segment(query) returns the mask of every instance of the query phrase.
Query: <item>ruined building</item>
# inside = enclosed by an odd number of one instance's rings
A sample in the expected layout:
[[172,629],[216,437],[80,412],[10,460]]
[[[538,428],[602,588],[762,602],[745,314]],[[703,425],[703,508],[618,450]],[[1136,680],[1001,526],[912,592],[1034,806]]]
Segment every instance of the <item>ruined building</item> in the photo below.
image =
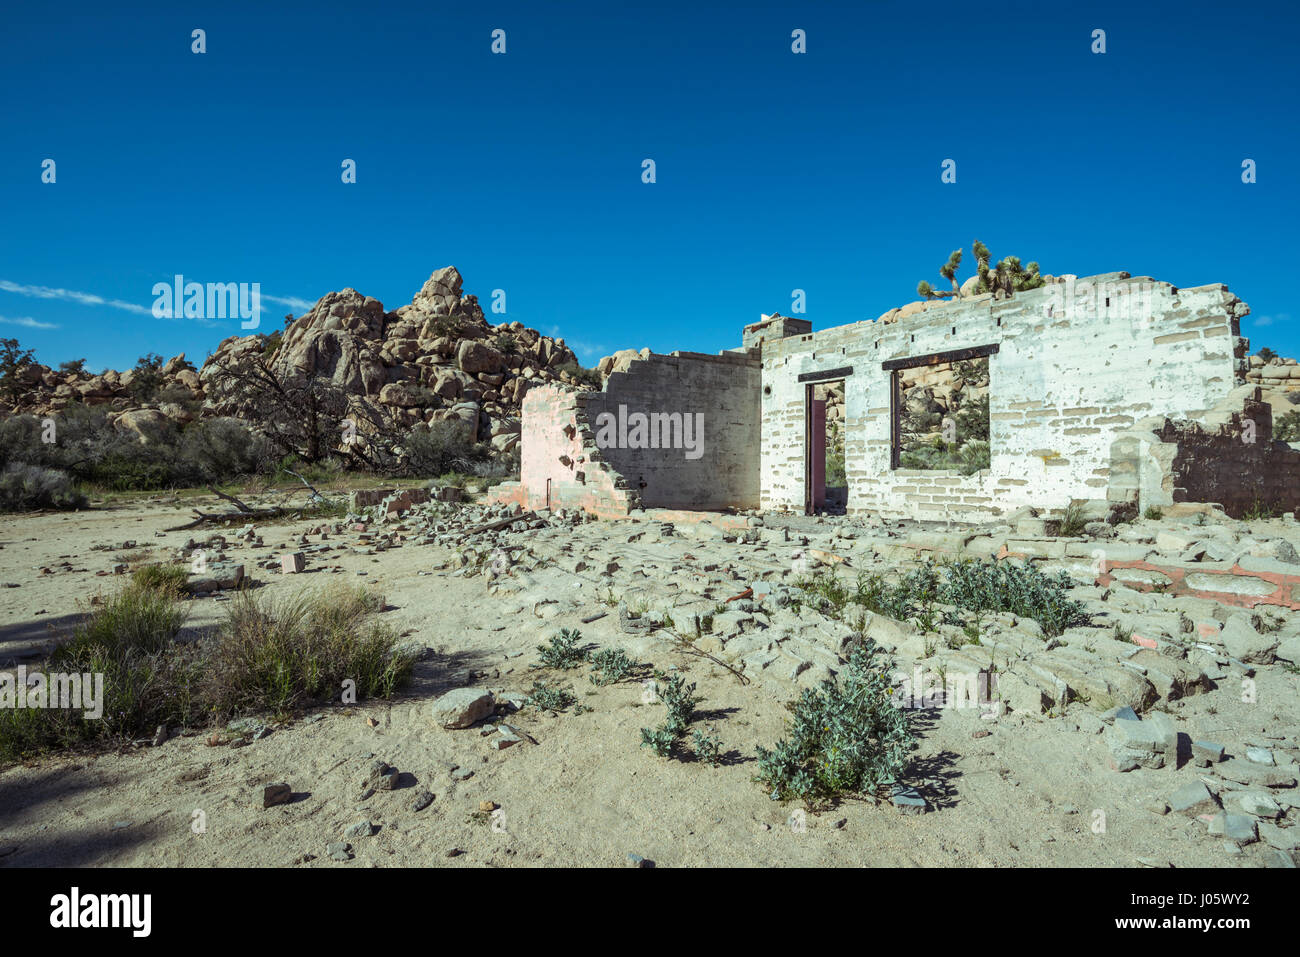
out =
[[[1238,332],[1249,307],[1220,283],[1185,289],[1121,272],[1088,277],[1055,277],[1042,287],[998,299],[989,294],[909,305],[878,318],[814,332],[809,321],[774,315],[744,329],[741,348],[714,355],[690,353],[619,355],[600,392],[573,392],[554,386],[534,387],[523,402],[521,481],[500,488],[499,497],[532,508],[579,508],[611,518],[635,509],[817,511],[826,501],[832,471],[847,511],[924,519],[982,522],[1024,506],[1058,510],[1078,501],[1107,501],[1130,512],[1182,502],[1217,502],[1235,517],[1259,505],[1288,510],[1300,505],[1300,450],[1273,440],[1270,408],[1246,379],[1248,342]],[[826,386],[836,390],[836,433],[843,451],[826,447]]]

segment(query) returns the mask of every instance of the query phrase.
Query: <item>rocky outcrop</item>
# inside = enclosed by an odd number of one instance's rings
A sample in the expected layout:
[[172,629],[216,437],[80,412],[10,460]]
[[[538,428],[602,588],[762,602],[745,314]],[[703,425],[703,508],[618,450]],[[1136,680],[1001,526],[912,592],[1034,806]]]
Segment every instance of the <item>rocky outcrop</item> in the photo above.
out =
[[455,419],[474,426],[478,440],[490,441],[495,451],[508,454],[518,445],[521,402],[531,387],[541,384],[586,388],[575,375],[577,358],[562,339],[546,336],[517,322],[489,324],[475,296],[464,292],[462,275],[453,266],[435,270],[409,303],[389,312],[380,301],[351,288],[329,293],[279,333],[228,337],[197,371],[182,353],[161,365],[159,387],[146,402],[132,386],[136,372],[62,373],[42,365],[29,366],[21,374],[26,391],[14,411],[42,414],[58,411],[73,403],[107,404],[126,413],[116,427],[142,434],[136,423],[152,428],[167,420],[183,424],[199,416],[224,416],[257,421],[257,410],[246,388],[217,374],[220,368],[246,368],[254,357],[269,357],[268,367],[276,376],[321,379],[405,426]]

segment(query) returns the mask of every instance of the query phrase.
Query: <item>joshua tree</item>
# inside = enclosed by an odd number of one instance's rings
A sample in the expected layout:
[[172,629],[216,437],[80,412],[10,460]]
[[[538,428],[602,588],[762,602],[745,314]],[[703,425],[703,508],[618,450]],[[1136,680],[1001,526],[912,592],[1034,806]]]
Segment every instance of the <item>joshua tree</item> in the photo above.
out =
[[[996,298],[1007,298],[1015,292],[1036,288],[1045,284],[1036,261],[1023,268],[1019,257],[1010,256],[998,262],[995,268],[990,269],[991,255],[986,245],[975,239],[972,249],[977,261],[978,293],[992,292]],[[952,252],[946,264],[939,269],[940,275],[949,280],[953,288],[951,292],[938,292],[926,281],[921,281],[917,287],[917,294],[926,299],[942,298],[950,295],[954,298],[961,298],[960,285],[955,277],[963,255],[960,249]]]

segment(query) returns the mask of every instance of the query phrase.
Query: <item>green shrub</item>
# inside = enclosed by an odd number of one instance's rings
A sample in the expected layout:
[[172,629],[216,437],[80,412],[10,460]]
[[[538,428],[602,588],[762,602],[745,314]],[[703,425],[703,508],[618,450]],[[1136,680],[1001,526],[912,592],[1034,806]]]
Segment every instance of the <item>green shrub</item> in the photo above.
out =
[[575,702],[576,698],[568,688],[550,685],[542,681],[535,681],[529,696],[529,703],[542,710],[555,711],[563,711]]
[[404,438],[403,445],[406,454],[408,474],[421,477],[442,475],[451,472],[468,472],[473,463],[484,461],[489,457],[489,447],[482,443],[474,444],[469,427],[458,419],[415,425]]
[[568,373],[579,384],[599,391],[603,384],[603,378],[597,370],[583,367],[576,362],[570,361],[556,368],[556,373]]
[[192,727],[207,719],[268,710],[282,714],[302,705],[330,700],[342,694],[344,680],[354,681],[357,697],[389,697],[410,675],[414,656],[399,647],[394,632],[365,618],[383,606],[383,600],[359,589],[297,597],[278,603],[259,601],[251,591],[240,594],[215,634],[202,642],[180,645],[173,642],[187,616],[180,598],[178,575],[171,569],[140,569],[123,589],[85,619],[51,655],[43,670],[51,672],[103,674],[104,712],[100,720],[85,720],[80,713],[64,709],[0,709],[0,761],[12,761],[49,750],[94,742],[117,743],[151,735],[158,725]]
[[1290,443],[1300,442],[1300,410],[1290,410],[1273,421],[1273,439]]
[[807,689],[789,707],[792,713],[787,736],[770,749],[757,747],[759,772],[755,780],[764,786],[775,800],[800,799],[811,807],[850,794],[873,795],[887,785],[896,783],[907,767],[908,753],[915,746],[908,713],[895,704],[892,693],[890,661],[881,659],[875,643],[868,637],[855,649],[845,669],[837,677],[824,680],[816,689]]
[[1057,532],[1059,537],[1075,537],[1081,535],[1087,520],[1082,507],[1077,503],[1071,503],[1067,508],[1064,515],[1060,521]]
[[581,633],[575,629],[562,629],[558,635],[552,637],[548,645],[538,645],[537,649],[543,666],[560,670],[565,670],[576,667],[589,659],[589,652],[580,645]]
[[848,486],[845,464],[845,457],[843,451],[838,450],[827,454],[825,465],[825,474],[824,485],[829,488],[839,488]]
[[964,560],[945,566],[944,581],[937,594],[939,601],[975,612],[1008,612],[1037,621],[1048,637],[1060,635],[1065,629],[1078,624],[1086,624],[1089,619],[1081,602],[1068,598],[1067,592],[1073,586],[1069,574],[1062,570],[1054,576],[1045,574],[1032,564],[1019,565],[1008,562]]
[[620,682],[633,675],[638,667],[638,663],[632,659],[622,649],[603,649],[590,655],[589,659],[592,666],[590,677],[591,683],[601,686]]
[[1149,506],[1144,513],[1144,518],[1156,521],[1163,519],[1163,510],[1156,506]]
[[84,508],[87,504],[87,498],[75,481],[65,472],[36,465],[11,463],[0,472],[0,511],[27,511],[39,509],[69,509]]
[[388,625],[369,621],[368,617],[383,607],[383,599],[360,588],[297,595],[279,600],[259,598],[255,592],[243,591],[235,598],[219,637],[206,656],[204,698],[211,710],[222,717],[265,710],[284,715],[298,708],[340,699],[345,681],[353,682],[357,698],[388,697],[409,678],[414,662],[413,656],[398,645],[398,636]]
[[645,728],[640,729],[641,745],[649,747],[659,757],[670,757],[676,742],[687,730],[699,700],[694,694],[696,687],[694,683],[687,684],[681,674],[668,675],[656,671],[656,678],[660,683],[657,697],[666,707],[665,719],[659,727],[653,730]]
[[186,566],[178,565],[167,565],[154,564],[144,566],[133,571],[131,577],[132,583],[142,588],[151,589],[171,589],[178,593],[182,591],[188,579],[189,572]]
[[83,746],[90,743],[120,743],[151,734],[158,724],[187,724],[199,714],[193,695],[200,673],[189,655],[176,652],[170,645],[186,618],[174,587],[145,587],[132,583],[83,620],[38,670],[48,674],[57,673],[102,676],[101,718],[85,719],[82,711],[53,707],[41,709],[0,708],[0,762],[14,761],[53,749]]
[[709,735],[697,728],[693,733],[693,747],[696,758],[702,762],[714,767],[720,765],[722,761],[721,744],[718,738]]

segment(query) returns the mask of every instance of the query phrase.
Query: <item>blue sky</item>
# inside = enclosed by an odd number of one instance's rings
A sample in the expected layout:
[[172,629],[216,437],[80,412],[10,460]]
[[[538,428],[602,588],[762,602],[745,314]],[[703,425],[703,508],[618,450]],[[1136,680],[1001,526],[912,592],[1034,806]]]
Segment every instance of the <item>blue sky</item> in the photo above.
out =
[[[792,289],[803,289],[815,329],[871,317],[910,300],[954,248],[982,239],[997,257],[1014,253],[1055,274],[1125,270],[1186,286],[1223,281],[1253,307],[1242,332],[1286,355],[1300,354],[1295,286],[1300,13],[1292,3],[966,3],[537,3],[297,4],[10,5],[0,37],[0,336],[17,338],[47,364],[85,356],[91,368],[128,367],[145,351],[201,359],[239,324],[152,317],[153,285],[178,273],[197,282],[260,282],[267,330],[278,328],[291,304],[351,285],[393,309],[408,302],[434,268],[454,263],[486,307],[494,288],[506,292],[507,319],[565,336],[586,364],[620,347],[716,351],[738,345],[741,327],[765,312],[791,312]],[[191,53],[192,29],[206,30],[207,53]],[[491,32],[506,30],[506,55],[491,54]],[[941,183],[941,162],[957,160],[957,183]],[[357,161],[357,183],[340,182],[343,159]],[[793,29],[806,30],[807,54],[791,53]],[[1256,160],[1258,182],[1241,183],[1241,162]],[[1107,53],[1090,52],[1095,28],[1106,30]],[[41,162],[55,159],[57,182],[41,183]],[[643,159],[656,161],[657,183],[641,182]]]

